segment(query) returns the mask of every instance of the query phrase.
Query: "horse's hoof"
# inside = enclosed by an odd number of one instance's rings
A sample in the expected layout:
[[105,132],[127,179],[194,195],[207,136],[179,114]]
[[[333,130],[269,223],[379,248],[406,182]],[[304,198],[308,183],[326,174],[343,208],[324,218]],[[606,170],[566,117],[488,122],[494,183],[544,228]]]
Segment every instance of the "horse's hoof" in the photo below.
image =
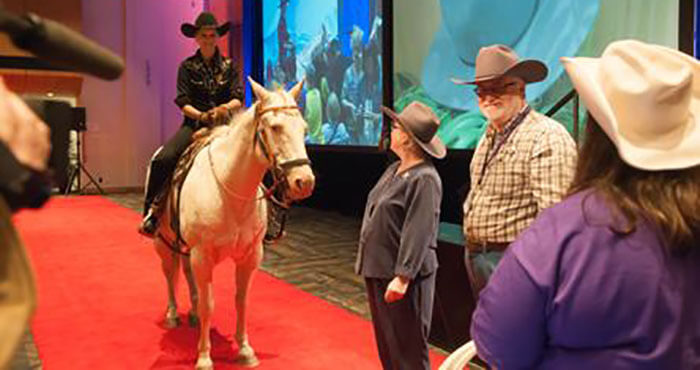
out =
[[198,327],[199,325],[199,321],[198,317],[195,313],[191,312],[189,312],[188,315],[188,323],[190,327]]
[[180,318],[178,317],[166,317],[164,321],[164,326],[168,329],[173,329],[179,326],[180,324]]
[[195,368],[197,370],[213,370],[213,363],[211,359],[211,358],[206,357],[208,358],[199,358],[197,361]]
[[259,361],[256,356],[250,357],[240,357],[239,355],[236,362],[240,365],[244,367],[250,367],[248,368],[256,367],[259,365]]
[[246,367],[255,367],[259,365],[259,361],[251,347],[244,347],[239,350],[238,356],[236,360],[239,365]]

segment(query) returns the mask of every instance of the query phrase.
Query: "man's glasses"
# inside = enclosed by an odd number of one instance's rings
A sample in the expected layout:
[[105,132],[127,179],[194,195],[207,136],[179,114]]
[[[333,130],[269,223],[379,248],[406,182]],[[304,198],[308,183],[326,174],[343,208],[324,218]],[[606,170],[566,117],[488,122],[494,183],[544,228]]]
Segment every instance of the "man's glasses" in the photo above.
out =
[[475,94],[479,97],[484,97],[489,95],[493,96],[494,95],[502,95],[508,91],[511,86],[515,86],[518,84],[515,82],[511,82],[502,85],[489,87],[480,86],[476,86],[474,89]]

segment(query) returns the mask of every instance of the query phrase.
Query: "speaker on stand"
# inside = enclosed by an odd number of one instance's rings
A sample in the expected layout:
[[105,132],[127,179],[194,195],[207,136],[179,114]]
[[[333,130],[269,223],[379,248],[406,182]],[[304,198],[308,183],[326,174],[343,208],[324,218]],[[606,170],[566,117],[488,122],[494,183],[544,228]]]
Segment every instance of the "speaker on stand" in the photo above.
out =
[[[71,124],[68,129],[76,132],[76,162],[71,169],[68,178],[67,186],[64,193],[66,195],[71,193],[74,182],[77,180],[77,188],[76,192],[80,194],[84,194],[84,189],[88,187],[90,184],[94,185],[103,196],[105,193],[93,176],[82,163],[82,153],[81,138],[83,133],[87,131],[86,116],[86,112],[85,107],[72,108],[72,115]],[[85,174],[89,181],[83,188],[81,185],[81,172]]]

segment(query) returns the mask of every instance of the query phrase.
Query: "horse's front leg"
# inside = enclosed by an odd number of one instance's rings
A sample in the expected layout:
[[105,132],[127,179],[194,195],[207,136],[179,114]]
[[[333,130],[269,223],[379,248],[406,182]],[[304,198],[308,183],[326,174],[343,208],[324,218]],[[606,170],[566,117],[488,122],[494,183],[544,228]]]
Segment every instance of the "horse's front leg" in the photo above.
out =
[[192,251],[191,258],[192,270],[196,284],[198,293],[198,305],[197,305],[200,323],[200,335],[198,345],[198,359],[196,365],[196,369],[201,370],[208,370],[213,369],[213,363],[210,356],[211,347],[210,336],[211,317],[214,307],[214,302],[212,282],[212,276],[213,264],[210,260],[205,258],[202,254],[198,253],[199,249],[195,247]]
[[154,240],[156,250],[160,257],[161,261],[161,267],[167,282],[168,300],[164,324],[168,328],[173,328],[179,326],[179,319],[177,310],[176,293],[178,280],[179,258],[164,243],[159,237]]
[[259,362],[252,347],[249,344],[246,327],[247,299],[249,290],[253,276],[259,265],[262,258],[262,244],[260,244],[248,258],[247,260],[236,264],[236,307],[237,317],[235,338],[239,348],[237,360],[241,365],[251,367],[257,366]]

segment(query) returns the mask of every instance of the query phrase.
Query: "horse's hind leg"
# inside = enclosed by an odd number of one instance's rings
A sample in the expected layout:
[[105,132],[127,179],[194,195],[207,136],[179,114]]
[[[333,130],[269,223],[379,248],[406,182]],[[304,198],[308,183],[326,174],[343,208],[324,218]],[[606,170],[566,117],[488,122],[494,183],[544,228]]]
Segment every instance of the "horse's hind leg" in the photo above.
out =
[[206,257],[198,253],[198,249],[194,248],[190,259],[192,266],[192,270],[196,284],[198,293],[198,304],[197,306],[200,323],[200,330],[198,346],[198,357],[196,365],[196,369],[203,370],[213,369],[213,363],[210,356],[211,347],[210,336],[211,317],[214,307],[214,301],[212,283],[212,275],[213,263],[205,258]]
[[183,271],[185,275],[188,285],[190,296],[191,308],[188,314],[188,322],[191,327],[197,326],[199,322],[197,314],[198,301],[198,297],[197,288],[193,274],[190,260],[188,256],[182,256],[182,261]]
[[163,241],[156,237],[155,242],[155,247],[161,259],[161,267],[167,282],[168,296],[168,304],[164,323],[167,328],[173,328],[179,326],[179,319],[177,310],[176,291],[178,280],[179,260],[178,256],[165,245]]
[[236,307],[237,317],[235,338],[239,348],[237,361],[242,365],[251,367],[258,366],[259,362],[252,347],[250,346],[247,335],[246,325],[247,303],[248,292],[252,281],[252,278],[260,263],[262,256],[261,257],[262,246],[260,245],[248,258],[246,261],[236,263]]

